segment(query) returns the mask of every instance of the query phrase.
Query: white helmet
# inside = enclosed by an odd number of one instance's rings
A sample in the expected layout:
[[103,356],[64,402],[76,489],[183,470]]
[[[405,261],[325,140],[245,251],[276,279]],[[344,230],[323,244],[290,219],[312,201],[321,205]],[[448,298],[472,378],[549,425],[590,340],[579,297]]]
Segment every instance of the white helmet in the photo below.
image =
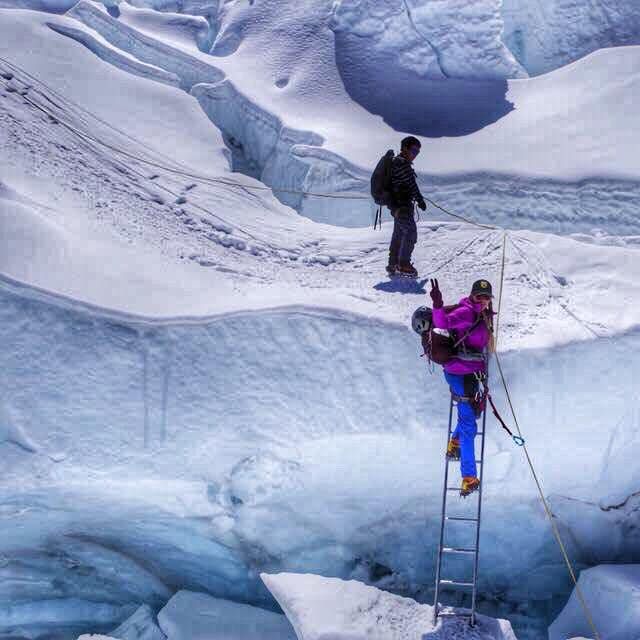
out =
[[414,311],[412,318],[412,327],[414,331],[420,335],[426,331],[431,330],[432,320],[432,309],[426,306],[421,306]]

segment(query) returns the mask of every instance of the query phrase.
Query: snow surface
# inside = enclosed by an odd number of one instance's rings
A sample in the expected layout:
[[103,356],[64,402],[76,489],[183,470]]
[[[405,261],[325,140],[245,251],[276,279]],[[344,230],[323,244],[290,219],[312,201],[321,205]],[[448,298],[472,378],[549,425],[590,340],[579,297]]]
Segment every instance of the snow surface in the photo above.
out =
[[[530,80],[486,80],[482,76],[467,80],[417,80],[400,71],[379,84],[369,76],[381,67],[374,63],[371,73],[358,67],[349,56],[342,66],[322,3],[299,3],[285,15],[270,0],[255,4],[229,3],[223,6],[212,57],[201,53],[196,41],[177,34],[166,43],[158,38],[183,31],[173,26],[173,17],[149,19],[149,12],[122,4],[120,18],[116,20],[92,3],[80,2],[69,14],[100,34],[115,47],[180,77],[183,88],[189,88],[232,147],[234,167],[274,186],[280,198],[314,220],[349,226],[369,225],[373,214],[369,201],[333,201],[278,192],[277,188],[316,192],[367,193],[369,173],[386,148],[397,148],[402,130],[422,135],[424,151],[417,164],[425,191],[446,206],[471,217],[509,226],[569,232],[599,227],[617,233],[637,233],[638,200],[637,117],[631,97],[638,93],[638,47],[601,51],[550,75]],[[318,26],[310,31],[303,26],[314,23]]]
[[158,620],[167,640],[295,640],[296,636],[287,618],[283,615],[248,605],[211,597],[205,594],[186,591],[178,591],[158,614]]
[[[314,572],[362,581],[430,602],[439,518],[447,392],[440,375],[429,376],[408,322],[414,307],[424,303],[429,277],[438,276],[447,302],[459,300],[479,274],[499,283],[504,233],[441,220],[432,209],[419,225],[420,241],[414,257],[423,277],[416,282],[390,281],[383,275],[391,224],[387,216],[383,232],[343,227],[369,223],[370,201],[328,201],[284,193],[282,187],[362,194],[375,159],[401,135],[352,99],[337,57],[326,4],[302,2],[285,16],[267,2],[239,3],[162,2],[169,15],[120,4],[118,11],[82,1],[67,17],[19,10],[0,10],[0,98],[0,325],[5,348],[0,353],[0,447],[2,454],[0,576],[0,634],[34,638],[52,633],[69,639],[86,630],[109,633],[146,603],[156,610],[181,588],[268,607],[274,602],[259,578],[260,572]],[[637,46],[599,52],[541,78],[444,85],[455,91],[474,87],[494,91],[488,106],[512,101],[516,108],[470,124],[478,130],[464,137],[427,138],[417,163],[427,193],[458,212],[515,228],[507,242],[499,346],[520,424],[576,566],[638,561],[636,442],[640,433],[637,396],[639,266],[638,262]],[[539,638],[545,621],[563,605],[571,587],[520,451],[489,420],[480,567],[481,611],[512,620],[527,638]],[[493,23],[483,37],[506,60]],[[494,395],[507,419],[506,403],[495,383]],[[280,186],[276,199],[264,183]]]
[[[602,640],[634,640],[640,636],[640,565],[601,565],[581,571],[578,583],[593,618],[593,622]],[[562,640],[582,634],[586,637],[593,637],[593,632],[585,617],[575,588],[570,599],[558,617],[549,628],[549,640]]]
[[516,640],[509,621],[492,619],[478,615],[475,627],[470,630],[468,620],[439,618],[437,625],[433,626],[433,607],[377,589],[354,580],[347,581],[308,574],[279,573],[274,575],[262,573],[261,577],[283,609],[294,627],[299,640],[426,640],[438,638],[456,638],[508,640]]

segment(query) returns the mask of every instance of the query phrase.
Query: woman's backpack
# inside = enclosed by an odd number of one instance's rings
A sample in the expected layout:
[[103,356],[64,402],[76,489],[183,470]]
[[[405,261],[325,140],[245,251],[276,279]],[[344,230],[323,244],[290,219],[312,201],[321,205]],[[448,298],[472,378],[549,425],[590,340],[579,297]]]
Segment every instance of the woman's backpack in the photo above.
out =
[[[458,338],[445,329],[436,328],[433,324],[433,312],[431,308],[422,306],[414,311],[412,318],[412,328],[421,336],[424,352],[430,361],[442,366],[458,355],[458,347],[483,319],[481,313],[478,318],[462,337]],[[450,312],[461,306],[457,304],[443,307],[446,313]]]

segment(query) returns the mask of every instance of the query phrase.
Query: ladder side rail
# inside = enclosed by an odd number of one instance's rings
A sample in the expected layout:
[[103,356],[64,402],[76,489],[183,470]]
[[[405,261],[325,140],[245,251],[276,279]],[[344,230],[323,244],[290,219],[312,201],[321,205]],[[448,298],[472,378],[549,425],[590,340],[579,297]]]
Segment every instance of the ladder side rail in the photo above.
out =
[[[446,461],[445,468],[442,503],[440,532],[436,570],[435,594],[434,601],[434,626],[437,622],[440,590],[440,578],[442,558],[442,552],[444,536],[448,478],[448,473],[449,465]],[[447,440],[447,446],[450,439],[452,431],[453,405],[454,407],[453,396],[451,396],[450,401]]]
[[[470,625],[475,626],[475,614],[477,590],[477,585],[479,562],[479,545],[480,537],[481,517],[482,497],[484,481],[483,479],[484,471],[485,438],[486,428],[487,402],[485,402],[483,410],[480,460],[482,461],[479,472],[479,478],[480,482],[478,495],[475,552],[473,573],[473,584],[471,614]],[[487,366],[486,370],[487,384],[489,371],[488,362],[488,353],[487,356]]]

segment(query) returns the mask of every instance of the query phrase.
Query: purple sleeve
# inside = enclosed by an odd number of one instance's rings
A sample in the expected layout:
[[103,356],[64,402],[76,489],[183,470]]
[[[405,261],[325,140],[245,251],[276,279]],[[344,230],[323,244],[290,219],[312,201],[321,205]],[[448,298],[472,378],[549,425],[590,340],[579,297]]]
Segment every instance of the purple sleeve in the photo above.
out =
[[464,306],[461,306],[447,313],[444,308],[433,309],[433,315],[434,325],[436,328],[452,330],[465,330],[469,328],[473,325],[474,320],[472,311]]

